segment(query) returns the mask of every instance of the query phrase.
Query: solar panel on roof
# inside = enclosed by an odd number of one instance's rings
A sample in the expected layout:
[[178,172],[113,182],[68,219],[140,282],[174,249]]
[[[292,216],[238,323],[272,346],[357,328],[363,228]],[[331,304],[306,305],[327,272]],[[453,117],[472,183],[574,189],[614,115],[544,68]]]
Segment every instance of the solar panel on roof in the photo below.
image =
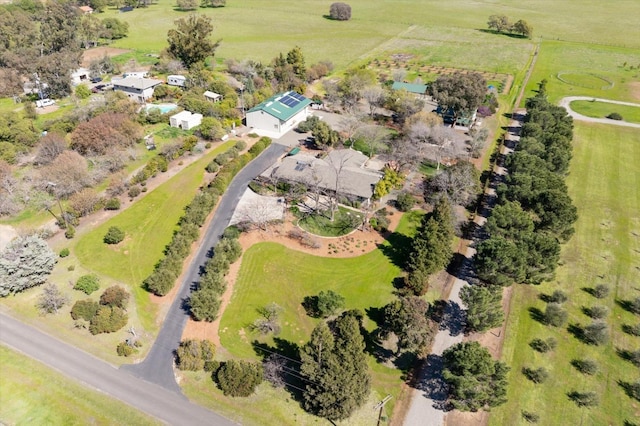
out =
[[293,108],[299,104],[302,100],[295,97],[290,93],[282,97],[279,101],[281,103],[290,108]]

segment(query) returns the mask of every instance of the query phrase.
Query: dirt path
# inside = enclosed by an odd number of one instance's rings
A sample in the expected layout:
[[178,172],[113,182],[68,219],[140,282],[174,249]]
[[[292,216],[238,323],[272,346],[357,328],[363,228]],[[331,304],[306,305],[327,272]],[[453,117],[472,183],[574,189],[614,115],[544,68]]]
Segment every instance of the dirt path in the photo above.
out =
[[576,101],[592,101],[622,105],[636,107],[640,108],[640,104],[636,103],[597,98],[582,96],[571,96],[560,99],[559,105],[567,110],[568,114],[576,120],[593,123],[613,125],[637,128],[640,128],[640,124],[628,122],[623,120],[615,120],[607,118],[597,118],[585,116],[572,110],[570,106],[571,102]]
[[[290,215],[282,225],[278,225],[267,231],[255,230],[241,235],[239,241],[243,249],[243,253],[253,245],[262,242],[273,242],[281,244],[288,248],[313,255],[326,257],[345,258],[359,256],[375,250],[379,244],[385,240],[385,236],[375,231],[356,231],[346,236],[333,238],[318,238],[321,248],[314,249],[303,245],[299,242],[286,236],[289,230],[295,227]],[[190,338],[212,340],[220,349],[221,345],[219,331],[221,318],[232,297],[234,287],[242,262],[242,256],[238,261],[231,265],[230,270],[226,278],[227,282],[226,292],[222,296],[220,310],[217,319],[212,323],[189,320],[183,334],[183,339]],[[390,222],[389,229],[395,230],[403,214],[390,207],[386,208],[393,214],[388,217]],[[333,246],[342,247],[335,254]],[[356,245],[361,247],[355,249]]]

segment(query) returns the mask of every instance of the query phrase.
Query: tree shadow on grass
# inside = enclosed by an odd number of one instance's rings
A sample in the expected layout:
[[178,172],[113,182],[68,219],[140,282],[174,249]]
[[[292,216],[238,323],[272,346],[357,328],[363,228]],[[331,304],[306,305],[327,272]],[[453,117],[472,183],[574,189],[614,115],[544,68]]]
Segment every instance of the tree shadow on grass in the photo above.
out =
[[640,395],[638,395],[638,391],[635,387],[634,389],[634,384],[630,382],[626,382],[621,380],[618,380],[618,384],[625,392],[630,398],[633,398],[640,401]]
[[636,313],[634,309],[633,302],[630,300],[615,299],[615,303],[623,309],[631,313]]
[[256,340],[252,341],[252,346],[255,352],[258,356],[262,357],[263,361],[271,356],[275,356],[279,358],[283,365],[282,372],[282,379],[285,383],[284,387],[291,395],[293,399],[301,403],[303,399],[302,391],[305,387],[305,383],[300,376],[300,368],[301,364],[299,354],[299,346],[295,343],[276,337],[274,340],[274,345],[269,345]]
[[528,310],[532,319],[544,325],[546,325],[546,320],[545,322],[544,314],[539,308],[535,307],[529,307]]
[[526,39],[529,38],[520,34],[510,33],[500,32],[496,30],[492,29],[488,29],[484,28],[486,29],[476,29],[477,31],[485,33],[490,34],[507,37],[511,38],[522,39]]
[[577,339],[583,343],[590,344],[588,343],[591,343],[586,340],[584,332],[584,328],[579,324],[574,324],[569,324],[567,328],[567,331],[571,334]]
[[387,244],[378,244],[377,246],[385,256],[387,256],[392,263],[397,266],[404,269],[407,263],[407,259],[409,255],[412,241],[410,237],[397,232],[392,232],[386,236]]
[[636,359],[639,357],[635,357],[633,352],[632,351],[620,348],[616,348],[616,354],[621,358],[624,360],[629,362],[638,367],[640,367],[640,359]]

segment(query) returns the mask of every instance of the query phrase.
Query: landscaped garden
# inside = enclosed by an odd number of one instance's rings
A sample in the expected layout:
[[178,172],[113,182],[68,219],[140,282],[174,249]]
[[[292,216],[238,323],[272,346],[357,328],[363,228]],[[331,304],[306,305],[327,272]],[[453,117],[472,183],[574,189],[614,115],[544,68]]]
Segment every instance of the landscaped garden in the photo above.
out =
[[325,237],[336,237],[345,235],[362,225],[364,213],[342,207],[338,207],[335,212],[332,219],[330,211],[315,212],[312,214],[304,214],[298,222],[299,226],[312,234]]

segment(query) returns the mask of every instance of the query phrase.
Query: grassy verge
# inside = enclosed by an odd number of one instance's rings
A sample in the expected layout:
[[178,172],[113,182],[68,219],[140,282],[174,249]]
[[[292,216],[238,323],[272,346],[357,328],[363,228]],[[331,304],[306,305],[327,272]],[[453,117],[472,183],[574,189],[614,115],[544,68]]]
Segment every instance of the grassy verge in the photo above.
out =
[[[155,313],[148,294],[140,285],[143,279],[151,273],[155,264],[161,256],[165,246],[171,239],[178,220],[183,213],[184,208],[192,199],[202,181],[206,164],[219,153],[231,147],[234,142],[228,142],[216,148],[172,178],[136,202],[126,210],[80,237],[72,251],[82,265],[87,269],[115,279],[128,285],[134,294],[144,327],[154,329]],[[115,246],[107,246],[102,240],[109,227],[115,226],[125,231],[126,236],[123,242]]]
[[592,101],[573,101],[570,106],[576,112],[590,117],[601,118],[605,118],[610,114],[615,112],[621,115],[624,121],[636,123],[640,123],[640,105],[637,107],[602,102]]
[[[563,249],[561,263],[554,281],[537,287],[515,286],[502,358],[511,366],[508,404],[492,410],[491,425],[524,424],[520,410],[538,412],[544,425],[575,424],[591,425],[620,424],[637,418],[638,403],[626,395],[618,381],[629,382],[637,378],[637,370],[618,354],[618,350],[634,350],[640,348],[640,338],[623,333],[622,324],[635,324],[639,319],[621,307],[620,302],[637,296],[637,284],[640,279],[640,272],[636,267],[640,262],[640,214],[640,184],[636,161],[640,158],[640,135],[636,130],[602,125],[580,124],[575,127],[574,156],[567,182],[579,213],[575,235]],[[605,345],[597,347],[583,344],[564,327],[558,329],[545,326],[534,320],[528,310],[531,306],[544,311],[545,304],[539,299],[539,294],[549,294],[560,288],[570,296],[566,306],[569,313],[569,324],[587,325],[591,320],[583,313],[583,308],[599,304],[609,307],[608,323],[611,340]],[[601,399],[598,407],[581,409],[568,399],[567,393],[574,391],[596,391]],[[532,338],[554,336],[558,341],[558,348],[551,354],[538,354],[527,345]],[[551,372],[549,381],[536,386],[520,373],[523,366],[532,367],[546,366]],[[596,360],[601,370],[592,377],[581,374],[570,364],[572,360],[586,357]],[[584,290],[599,284],[608,284],[612,293],[605,299],[597,300]]]
[[152,425],[161,423],[123,403],[96,391],[91,390],[27,357],[0,345],[0,418],[4,424],[32,424],[67,425],[104,424]]

